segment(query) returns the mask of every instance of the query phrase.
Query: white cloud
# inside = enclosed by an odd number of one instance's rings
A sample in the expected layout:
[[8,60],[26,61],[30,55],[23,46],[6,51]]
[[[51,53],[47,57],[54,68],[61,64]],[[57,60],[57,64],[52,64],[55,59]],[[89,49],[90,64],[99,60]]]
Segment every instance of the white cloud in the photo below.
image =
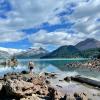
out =
[[85,17],[90,17],[95,16],[96,13],[96,15],[100,14],[100,8],[99,10],[100,5],[100,1],[98,0],[90,0],[87,2],[81,2],[76,6],[75,11],[73,14],[74,18],[78,18],[79,19]]
[[[46,45],[50,44],[57,45],[74,44],[81,40],[86,38],[89,37],[94,37],[98,39],[98,38],[100,39],[98,35],[100,34],[100,22],[97,21],[98,18],[100,18],[100,8],[99,10],[100,4],[100,0],[90,0],[87,2],[86,2],[87,0],[8,0],[10,3],[12,7],[12,10],[6,13],[7,19],[0,19],[0,41],[4,42],[11,41],[17,41],[22,39],[26,37],[24,33],[23,32],[19,32],[19,30],[27,28],[35,27],[35,25],[37,26],[43,23],[43,22],[47,22],[52,25],[59,23],[61,23],[61,19],[57,16],[55,15],[61,12],[66,11],[66,9],[71,3],[75,4],[74,11],[69,17],[69,15],[65,15],[63,18],[67,19],[67,22],[69,19],[69,22],[73,22],[75,23],[71,29],[74,30],[75,33],[71,35],[70,33],[65,33],[67,32],[63,31],[67,29],[63,29],[62,31],[58,29],[60,31],[56,32],[47,32],[43,30],[40,31],[34,34],[29,36],[29,39],[32,43],[33,41],[34,46],[41,45]],[[15,35],[12,35],[13,34]]]
[[44,30],[40,30],[39,32],[33,34],[28,37],[30,41],[33,45],[34,46],[42,46],[55,45],[55,46],[68,45],[74,44],[80,41],[81,40],[83,39],[80,39],[84,37],[84,34],[82,35],[83,34],[79,35],[81,34],[76,35],[78,34],[74,35],[76,34],[71,34],[64,32],[48,32]]
[[8,1],[11,5],[12,10],[5,13],[5,15],[8,17],[5,19],[0,18],[0,42],[6,42],[13,41],[11,42],[16,41],[22,39],[23,39],[24,35],[21,31],[20,33],[19,30],[23,29],[27,29],[32,27],[36,27],[44,22],[47,22],[51,24],[60,23],[60,21],[58,17],[56,15],[56,9],[58,9],[62,8],[63,4],[63,1],[65,0],[58,1],[60,0],[42,0],[44,1],[40,0],[8,0]]
[[56,9],[59,9],[63,7],[63,4],[65,0],[42,0],[44,1],[40,0],[8,0],[10,3],[12,7],[12,10],[7,13],[6,12],[7,19],[5,19],[3,24],[1,25],[12,27],[10,28],[17,29],[28,28],[32,27],[36,25],[38,25],[44,22],[49,22],[47,21],[52,20],[55,22],[50,21],[50,23],[55,23],[53,22],[57,23],[58,20],[59,22],[59,18],[56,17]]
[[15,42],[23,39],[26,38],[26,37],[25,33],[21,32],[11,31],[13,30],[9,31],[1,31],[0,34],[0,42]]
[[18,29],[27,28],[34,27],[35,25],[39,25],[44,22],[49,22],[51,24],[55,24],[60,22],[60,19],[55,15],[65,10],[66,6],[70,4],[71,3],[80,2],[85,0],[75,0],[77,1],[72,0],[68,1],[70,0],[8,0],[8,1],[11,5],[12,10],[6,13],[7,19],[5,19],[4,18],[3,23],[0,23],[0,27],[2,25],[4,27],[11,27],[9,28],[20,30]]
[[80,34],[81,34],[81,33],[85,35],[85,38],[91,37],[99,39],[98,36],[100,33],[99,34],[100,30],[99,32],[100,28],[100,22],[99,22],[96,20],[100,18],[100,8],[99,10],[100,5],[100,1],[98,0],[90,0],[87,2],[82,2],[84,3],[80,2],[79,5],[78,3],[74,9],[74,11],[68,18],[75,23],[72,28],[74,29],[75,33]]
[[[67,4],[73,3],[76,4],[75,9],[74,7],[74,11],[70,16],[66,15],[63,17],[70,19],[68,20],[75,23],[72,28],[72,31],[73,29],[75,33],[71,34],[72,33],[67,33],[63,28],[62,32],[61,30],[53,32],[48,32],[44,30],[42,30],[28,37],[32,44],[33,42],[33,46],[44,46],[53,45],[57,46],[66,45],[72,45],[70,44],[74,45],[83,40],[87,38],[94,37],[92,38],[97,38],[99,28],[100,24],[95,20],[98,18],[99,18],[99,9],[98,7],[100,3],[98,2],[97,1],[99,0],[96,0],[96,2],[95,2],[91,0],[88,2],[84,2],[84,0],[77,0],[77,2],[76,2],[73,0],[69,1],[71,2],[67,1]],[[61,11],[61,12],[65,9],[60,9],[59,12]],[[96,15],[98,16],[94,16],[94,14]]]

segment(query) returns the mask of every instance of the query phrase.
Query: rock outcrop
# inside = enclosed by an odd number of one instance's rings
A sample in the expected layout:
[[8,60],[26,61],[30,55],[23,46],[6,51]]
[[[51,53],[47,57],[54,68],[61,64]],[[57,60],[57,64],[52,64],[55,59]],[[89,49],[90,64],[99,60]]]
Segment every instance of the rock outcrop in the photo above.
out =
[[9,80],[11,79],[7,80],[4,86],[7,94],[8,95],[16,97],[20,98],[18,97],[26,97],[24,96],[29,95],[33,93],[33,89],[34,85],[32,83],[23,81],[24,80],[20,80],[14,79],[16,80]]

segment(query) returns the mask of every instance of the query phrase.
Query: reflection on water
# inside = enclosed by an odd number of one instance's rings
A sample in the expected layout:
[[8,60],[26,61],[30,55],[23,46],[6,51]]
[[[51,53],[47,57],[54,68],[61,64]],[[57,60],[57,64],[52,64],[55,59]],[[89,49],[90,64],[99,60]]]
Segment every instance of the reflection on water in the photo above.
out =
[[[90,71],[89,69],[81,68],[76,68],[66,67],[65,64],[72,62],[83,62],[86,60],[80,59],[73,60],[69,59],[71,60],[67,59],[59,59],[61,60],[56,59],[50,60],[51,59],[45,60],[47,59],[41,60],[37,60],[35,59],[33,60],[31,58],[31,62],[32,61],[34,61],[35,65],[34,73],[35,71],[35,73],[39,73],[47,71],[50,72],[63,73],[69,75],[78,75],[78,74],[87,76],[92,77],[99,79],[100,79],[100,75],[99,72],[95,71]],[[9,72],[20,72],[24,70],[28,70],[28,63],[30,60],[30,59],[23,59],[17,61],[19,62],[18,66],[9,67],[7,66],[0,65],[0,76],[1,76]]]

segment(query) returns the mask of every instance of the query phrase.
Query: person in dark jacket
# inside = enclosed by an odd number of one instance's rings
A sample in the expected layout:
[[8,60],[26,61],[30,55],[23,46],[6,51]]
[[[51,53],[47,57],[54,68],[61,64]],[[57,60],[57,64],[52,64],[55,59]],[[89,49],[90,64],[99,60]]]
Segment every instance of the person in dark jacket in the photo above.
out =
[[28,67],[30,71],[31,74],[34,68],[34,63],[31,61],[29,61]]

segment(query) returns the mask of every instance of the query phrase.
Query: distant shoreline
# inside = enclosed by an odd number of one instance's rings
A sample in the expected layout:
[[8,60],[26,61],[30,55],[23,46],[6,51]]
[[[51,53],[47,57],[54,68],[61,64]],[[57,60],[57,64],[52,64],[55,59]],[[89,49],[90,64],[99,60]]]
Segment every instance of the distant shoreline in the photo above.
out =
[[[43,59],[45,58],[36,59],[32,58],[34,59],[29,58],[32,60],[35,60],[33,61],[38,60],[88,60],[92,58],[47,58]],[[25,60],[23,59],[17,59],[20,60]],[[29,59],[25,58],[28,60],[29,60]]]

